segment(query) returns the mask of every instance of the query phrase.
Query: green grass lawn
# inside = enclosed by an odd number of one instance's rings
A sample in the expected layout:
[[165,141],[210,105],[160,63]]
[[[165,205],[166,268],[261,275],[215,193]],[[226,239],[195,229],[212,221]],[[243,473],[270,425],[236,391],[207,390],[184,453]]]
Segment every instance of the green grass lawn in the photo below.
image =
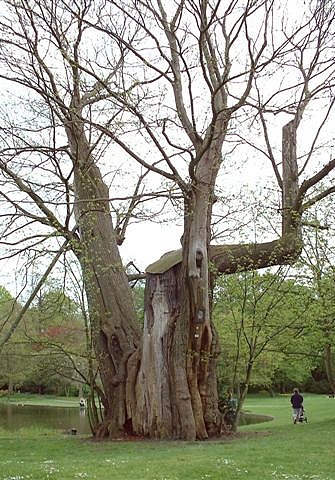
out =
[[231,441],[224,440],[201,442],[156,442],[152,441],[108,442],[94,442],[84,437],[68,436],[56,432],[31,429],[10,433],[0,429],[0,480],[37,480],[41,479],[70,480],[78,479],[101,480],[226,480],[242,479],[257,480],[335,480],[335,401],[323,396],[305,395],[305,405],[309,420],[308,424],[292,425],[290,416],[289,397],[281,396],[270,398],[250,395],[245,408],[255,413],[272,415],[276,418],[271,422],[241,427],[239,431],[251,434]]

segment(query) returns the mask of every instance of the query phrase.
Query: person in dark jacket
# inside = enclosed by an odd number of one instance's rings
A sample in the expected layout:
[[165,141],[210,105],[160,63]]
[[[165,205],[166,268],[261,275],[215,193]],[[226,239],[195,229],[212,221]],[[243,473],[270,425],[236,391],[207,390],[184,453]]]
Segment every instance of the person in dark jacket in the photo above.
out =
[[296,387],[293,391],[293,394],[290,399],[293,410],[293,420],[295,424],[298,422],[300,416],[303,409],[303,397],[299,392],[299,391]]

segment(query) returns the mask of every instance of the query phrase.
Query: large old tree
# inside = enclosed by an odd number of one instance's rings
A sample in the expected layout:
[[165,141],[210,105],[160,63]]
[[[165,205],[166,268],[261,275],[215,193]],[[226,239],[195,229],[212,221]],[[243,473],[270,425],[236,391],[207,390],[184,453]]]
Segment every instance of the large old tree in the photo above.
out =
[[[16,126],[8,123],[0,166],[4,174],[36,207],[30,211],[5,188],[2,194],[13,207],[9,232],[15,232],[22,218],[43,224],[66,238],[81,265],[87,298],[93,339],[104,396],[104,418],[96,432],[100,436],[116,436],[128,431],[157,438],[203,439],[220,433],[222,424],[217,405],[215,361],[219,351],[217,337],[211,321],[211,295],[216,275],[295,261],[302,249],[302,215],[308,207],[334,191],[334,187],[326,183],[320,192],[315,187],[333,171],[335,160],[326,161],[314,154],[325,141],[322,132],[332,114],[334,70],[332,41],[334,12],[330,1],[311,2],[309,11],[296,18],[280,2],[236,0],[229,3],[209,0],[170,2],[154,1],[90,2],[2,1],[5,11],[1,21],[1,59],[4,79],[31,91],[30,113]],[[183,199],[184,232],[180,251],[169,253],[148,268],[145,304],[146,313],[142,339],[136,320],[129,287],[118,249],[119,238],[113,224],[110,206],[110,191],[104,181],[98,158],[108,138],[126,160],[162,177],[169,185],[177,186]],[[282,219],[281,232],[269,242],[211,246],[213,212],[218,210],[217,182],[234,149],[236,159],[245,158],[244,149],[247,144],[256,164],[255,152],[266,159],[273,172],[281,198],[279,214]],[[297,133],[312,115],[313,128],[307,141],[298,145]],[[53,208],[46,195],[59,193],[65,209]],[[58,182],[43,185],[43,178],[53,175]],[[31,114],[38,109],[43,118],[38,121]],[[105,156],[114,155],[111,144]]]

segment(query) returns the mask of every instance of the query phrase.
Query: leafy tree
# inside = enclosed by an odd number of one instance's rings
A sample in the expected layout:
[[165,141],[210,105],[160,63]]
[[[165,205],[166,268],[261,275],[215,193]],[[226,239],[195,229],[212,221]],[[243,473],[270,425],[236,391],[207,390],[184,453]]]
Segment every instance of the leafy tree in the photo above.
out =
[[[26,345],[23,328],[21,326],[15,333],[10,342],[6,344],[0,355],[0,383],[7,385],[8,391],[9,394],[13,393],[14,389],[22,384],[26,376],[30,373],[32,366],[29,356],[29,350]],[[13,318],[17,313],[20,307],[12,296],[5,287],[0,286],[0,331],[5,333],[9,329]]]
[[258,384],[270,387],[273,381],[273,377],[285,357],[288,347],[293,354],[300,348],[299,338],[304,337],[309,325],[308,317],[309,307],[313,300],[312,293],[309,289],[286,278],[287,270],[278,270],[277,274],[267,273],[260,274],[255,271],[229,276],[219,282],[215,296],[216,302],[214,313],[218,330],[222,339],[225,352],[223,359],[223,371],[231,374],[224,379],[227,385],[236,391],[238,399],[236,417],[237,421],[250,385]]
[[[303,256],[301,260],[302,267],[306,280],[314,292],[314,308],[313,325],[314,335],[318,340],[318,346],[319,350],[322,354],[327,375],[330,391],[335,392],[335,356],[334,352],[335,336],[335,295],[334,290],[335,274],[332,238],[329,238],[329,232],[325,236],[325,231],[320,227],[322,224],[319,219],[321,211],[319,214],[314,216],[313,221],[317,227],[310,232],[307,238]],[[331,215],[326,215],[327,220],[331,222]]]
[[[84,341],[84,324],[78,309],[78,305],[59,289],[52,288],[45,286],[43,294],[39,295],[38,303],[26,313],[23,321],[12,336],[10,341],[5,344],[0,357],[1,367],[1,381],[7,384],[10,393],[15,386],[42,391],[54,391],[66,393],[71,386],[80,386],[84,383],[88,383],[87,366],[87,354]],[[5,289],[1,287],[1,317],[8,309],[14,317],[21,308]]]
[[62,388],[66,393],[70,386],[79,386],[88,382],[88,353],[86,349],[84,329],[84,323],[77,304],[65,294],[62,289],[49,287],[40,295],[36,304],[30,311],[30,321],[25,323],[25,331],[26,339],[31,347],[31,353],[35,359],[34,370],[27,379],[27,384],[34,384],[38,386],[55,386],[58,390]]
[[10,318],[14,313],[16,309],[15,300],[6,288],[2,286],[0,286],[0,323],[0,331],[7,330],[8,328],[8,323],[10,322]]

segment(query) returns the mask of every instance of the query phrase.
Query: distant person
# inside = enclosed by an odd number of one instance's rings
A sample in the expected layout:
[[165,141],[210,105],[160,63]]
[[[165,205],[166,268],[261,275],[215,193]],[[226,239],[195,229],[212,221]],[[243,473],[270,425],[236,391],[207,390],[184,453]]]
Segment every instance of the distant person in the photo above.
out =
[[293,410],[293,420],[295,424],[299,421],[300,416],[303,410],[303,397],[299,392],[298,388],[294,388],[293,393],[290,400]]

